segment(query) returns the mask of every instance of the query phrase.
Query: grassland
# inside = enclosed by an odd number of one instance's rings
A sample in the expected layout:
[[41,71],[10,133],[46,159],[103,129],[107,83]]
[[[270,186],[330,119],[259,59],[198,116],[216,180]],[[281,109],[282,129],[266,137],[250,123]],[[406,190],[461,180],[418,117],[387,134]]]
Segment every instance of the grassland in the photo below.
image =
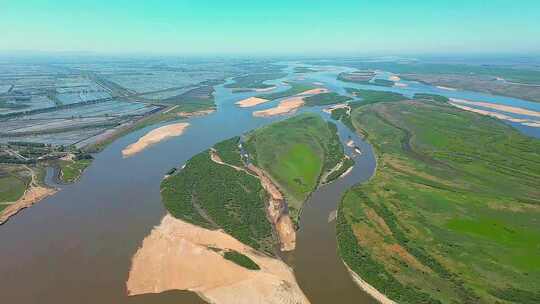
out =
[[297,220],[303,203],[312,191],[316,189],[323,174],[329,172],[337,166],[344,157],[343,148],[337,134],[336,126],[323,120],[320,116],[313,114],[304,114],[255,130],[246,136],[245,146],[255,164],[267,172],[279,186],[287,200],[290,214],[293,220]]
[[299,94],[306,91],[311,90],[316,88],[314,85],[297,82],[290,82],[289,85],[292,86],[288,89],[282,92],[278,92],[269,94],[264,94],[257,96],[257,97],[269,100],[274,100]]
[[0,168],[0,210],[4,209],[7,205],[1,203],[10,202],[15,202],[22,196],[29,185],[31,181],[31,175],[29,171],[25,167],[21,165],[9,164],[2,164]]
[[[266,216],[265,205],[267,195],[257,178],[243,171],[238,170],[226,165],[219,164],[211,160],[209,150],[196,155],[186,163],[185,167],[162,181],[161,188],[162,199],[168,211],[175,217],[200,226],[212,229],[220,228],[240,241],[258,250],[271,254],[276,241],[272,233],[272,227]],[[223,158],[230,159],[229,155],[238,155],[237,138],[217,144],[214,148]]]
[[339,93],[332,92],[328,92],[330,93],[324,93],[318,94],[304,98],[305,104],[305,105],[310,106],[320,106],[336,104],[346,102],[352,100],[352,98],[345,96],[337,94]]
[[86,168],[92,164],[92,158],[82,158],[84,159],[64,160],[59,160],[60,174],[60,179],[65,183],[72,183],[78,180]]
[[407,99],[404,95],[397,93],[384,91],[368,90],[352,88],[346,88],[346,91],[354,96],[362,98],[361,104],[364,105],[373,103],[386,102],[390,102],[401,101]]
[[375,149],[378,162],[377,174],[367,183],[355,186],[344,195],[338,211],[337,234],[340,254],[349,267],[369,283],[398,303],[537,303],[540,298],[540,226],[538,220],[540,213],[540,141],[526,137],[498,120],[455,109],[439,101],[404,101],[385,103],[373,103],[355,108],[352,112],[352,121],[355,127],[366,136]]

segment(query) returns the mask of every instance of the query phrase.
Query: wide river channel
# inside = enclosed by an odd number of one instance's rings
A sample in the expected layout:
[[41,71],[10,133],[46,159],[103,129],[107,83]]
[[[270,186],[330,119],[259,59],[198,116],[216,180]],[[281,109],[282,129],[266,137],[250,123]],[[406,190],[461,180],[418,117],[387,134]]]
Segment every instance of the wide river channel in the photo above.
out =
[[[61,191],[19,214],[0,227],[0,297],[3,303],[98,303],[102,304],[133,303],[174,304],[204,303],[195,293],[176,291],[153,295],[127,297],[125,284],[133,255],[154,226],[158,225],[166,212],[160,200],[159,188],[162,177],[171,168],[180,166],[193,156],[220,141],[287,117],[257,118],[252,116],[252,111],[273,107],[274,102],[251,108],[238,108],[234,102],[257,94],[253,93],[233,93],[222,85],[217,87],[215,95],[218,111],[209,115],[188,119],[191,125],[183,135],[161,142],[130,158],[122,158],[121,150],[149,131],[162,125],[154,125],[122,137],[95,156],[95,160],[76,184],[59,186]],[[375,171],[376,161],[370,146],[338,122],[338,130],[343,143],[352,137],[363,153],[354,157],[356,164],[352,172],[343,178],[314,192],[306,204],[301,218],[296,251],[283,255],[283,260],[293,267],[299,285],[312,303],[375,303],[372,299],[355,285],[338,255],[335,234],[335,221],[329,222],[329,214],[335,210],[343,192],[353,185],[368,180]],[[413,82],[402,88],[386,88],[351,84],[335,80],[338,73],[352,69],[329,67],[323,71],[306,74],[292,74],[293,63],[287,69],[290,73],[286,78],[268,82],[278,85],[276,90],[284,90],[283,80],[297,80],[313,82],[345,95],[344,87],[350,87],[397,91],[408,96],[421,92],[525,107],[539,111],[539,104],[510,98],[460,91],[448,91]],[[538,137],[540,133],[537,129],[515,125],[518,129],[527,134]],[[321,108],[305,108],[300,111],[314,111],[329,119]],[[351,149],[345,145],[346,153],[351,154]]]

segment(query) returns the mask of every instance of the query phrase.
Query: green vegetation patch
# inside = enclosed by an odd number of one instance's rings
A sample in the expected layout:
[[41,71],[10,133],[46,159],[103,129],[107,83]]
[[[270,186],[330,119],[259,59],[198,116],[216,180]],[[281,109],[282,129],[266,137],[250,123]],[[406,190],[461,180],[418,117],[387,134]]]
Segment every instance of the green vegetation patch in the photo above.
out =
[[309,90],[315,89],[316,87],[315,85],[297,82],[290,82],[289,85],[292,86],[288,89],[282,92],[278,92],[269,94],[265,94],[258,96],[257,97],[269,100],[273,100],[291,96],[299,94]]
[[244,166],[243,165],[240,152],[238,147],[240,142],[240,138],[241,137],[237,136],[221,142],[215,145],[214,147],[219,155],[223,162],[240,167]]
[[228,84],[224,87],[230,88],[245,89],[263,89],[273,87],[273,85],[265,84],[263,83],[269,80],[273,80],[285,77],[287,74],[283,72],[267,72],[269,73],[250,74],[233,78],[234,83]]
[[[0,203],[5,202],[14,202],[18,200],[23,195],[30,183],[31,179],[29,171],[25,169],[19,165],[1,165],[0,170]],[[7,205],[0,205],[0,209],[4,209]]]
[[[196,155],[186,163],[185,167],[162,181],[161,186],[162,199],[168,211],[175,217],[194,224],[211,229],[222,229],[243,243],[272,255],[276,241],[272,234],[272,228],[266,216],[265,207],[267,195],[257,178],[243,171],[239,171],[226,165],[218,164],[211,160],[208,149]],[[230,144],[234,140],[227,143],[220,143],[216,145],[223,155],[233,155],[239,152],[237,146]]]
[[84,171],[92,162],[92,158],[80,158],[82,159],[77,159],[70,161],[59,161],[60,169],[60,177],[63,182],[68,183],[72,183],[78,180]]
[[346,91],[349,93],[362,98],[362,105],[383,102],[394,102],[398,101],[407,100],[408,98],[401,94],[393,92],[384,91],[368,90],[352,88],[346,88]]
[[417,93],[414,95],[414,99],[421,99],[432,100],[438,102],[448,102],[449,100],[449,98],[441,95],[433,94]]
[[400,303],[494,303],[498,302],[531,303],[540,292],[540,263],[538,259],[540,244],[540,226],[536,223],[540,213],[540,141],[525,136],[498,120],[459,110],[424,96],[429,101],[409,101],[394,103],[380,103],[357,107],[352,111],[352,122],[368,139],[375,148],[378,160],[377,173],[369,182],[354,187],[344,195],[338,213],[338,238],[340,253],[345,262],[366,281]]
[[252,270],[260,270],[260,268],[258,264],[248,257],[236,251],[226,251],[224,254],[224,258],[233,262],[245,268]]
[[345,96],[339,94],[334,92],[327,92],[329,93],[324,93],[318,94],[304,98],[305,104],[308,106],[318,106],[331,105],[346,102],[350,100],[352,100],[352,98]]
[[259,167],[265,170],[280,187],[288,202],[293,220],[297,218],[303,203],[311,192],[316,188],[323,173],[328,172],[332,169],[344,158],[343,147],[339,139],[336,126],[323,120],[318,114],[303,114],[256,130],[247,135],[246,142],[246,147],[254,163]]

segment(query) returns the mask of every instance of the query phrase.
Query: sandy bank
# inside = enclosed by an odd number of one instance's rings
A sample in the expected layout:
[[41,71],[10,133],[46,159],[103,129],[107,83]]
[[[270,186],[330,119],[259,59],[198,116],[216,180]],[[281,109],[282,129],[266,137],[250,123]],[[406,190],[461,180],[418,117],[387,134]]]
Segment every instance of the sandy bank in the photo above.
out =
[[123,157],[128,157],[140,152],[150,146],[168,138],[176,136],[180,136],[189,125],[189,123],[177,123],[165,126],[153,130],[149,132],[145,135],[141,137],[138,141],[126,147],[122,152]]
[[288,98],[282,101],[275,107],[269,109],[258,111],[253,112],[253,116],[260,117],[266,117],[286,114],[294,112],[304,105],[304,101],[303,98],[313,95],[330,92],[325,88],[317,88],[315,89],[308,90]]
[[324,88],[317,88],[309,90],[300,93],[294,96],[307,96],[319,94],[324,93],[328,93],[329,91],[328,89]]
[[184,118],[196,117],[201,116],[207,115],[212,113],[216,111],[216,109],[210,109],[206,110],[203,110],[191,112],[178,112],[178,116]]
[[266,117],[285,114],[294,112],[304,105],[303,97],[291,97],[280,102],[276,107],[264,110],[257,111],[253,112],[253,116],[260,117]]
[[[170,290],[188,290],[196,292],[209,302],[222,304],[235,303],[241,304],[262,303],[309,303],[297,284],[292,271],[286,264],[279,260],[258,253],[222,231],[215,231],[202,228],[179,220],[167,214],[159,226],[155,227],[143,241],[142,246],[134,255],[127,283],[128,295],[134,295],[152,293],[158,293]],[[257,263],[261,269],[256,271],[249,270],[223,258],[220,250],[234,250],[247,256]]]
[[511,117],[507,115],[499,113],[470,107],[456,102],[450,101],[450,104],[454,106],[463,110],[472,112],[483,115],[490,116],[495,118],[512,122],[518,123],[532,127],[540,127],[540,121],[534,120],[522,119]]
[[361,277],[350,269],[348,265],[344,262],[344,263],[348,270],[355,283],[363,290],[371,296],[378,302],[382,304],[398,304],[392,300],[365,281],[361,279]]
[[407,87],[409,86],[405,83],[398,82],[394,83],[394,87]]
[[402,79],[401,78],[395,75],[393,75],[389,77],[390,82],[391,81],[398,82]]
[[272,87],[264,88],[260,88],[253,90],[256,92],[266,92],[271,91],[277,88],[277,86],[270,86]]
[[438,88],[444,90],[453,91],[457,91],[457,89],[449,87],[443,86],[435,86]]
[[290,251],[295,249],[296,245],[296,231],[293,223],[288,213],[288,207],[282,194],[272,180],[263,170],[250,163],[247,168],[258,176],[263,187],[270,196],[267,208],[267,213],[270,220],[274,227],[280,242],[281,251]]
[[269,100],[257,97],[252,97],[241,100],[235,103],[236,104],[240,107],[244,108],[245,107],[251,107],[268,102]]
[[17,214],[21,210],[29,207],[47,197],[57,192],[56,189],[39,186],[30,186],[25,192],[22,197],[15,202],[6,204],[10,205],[4,209],[0,214],[0,225],[4,223],[11,217]]
[[466,100],[462,99],[450,98],[451,101],[455,103],[465,104],[470,105],[479,106],[509,113],[524,115],[535,117],[540,117],[540,112],[523,108],[505,105],[485,102],[479,102]]

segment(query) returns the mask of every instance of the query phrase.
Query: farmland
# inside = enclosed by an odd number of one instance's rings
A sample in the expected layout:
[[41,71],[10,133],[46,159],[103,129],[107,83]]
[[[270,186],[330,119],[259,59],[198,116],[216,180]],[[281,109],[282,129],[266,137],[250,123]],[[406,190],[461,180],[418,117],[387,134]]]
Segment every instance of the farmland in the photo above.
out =
[[524,136],[500,121],[455,109],[431,96],[432,100],[371,103],[352,110],[352,124],[374,145],[378,162],[376,175],[367,183],[355,186],[344,195],[338,211],[337,228],[340,255],[350,268],[370,284],[398,303],[491,303],[508,301],[514,303],[535,303],[539,297],[540,265],[537,260],[540,243],[540,230],[537,221],[540,211],[540,177],[539,140]]

